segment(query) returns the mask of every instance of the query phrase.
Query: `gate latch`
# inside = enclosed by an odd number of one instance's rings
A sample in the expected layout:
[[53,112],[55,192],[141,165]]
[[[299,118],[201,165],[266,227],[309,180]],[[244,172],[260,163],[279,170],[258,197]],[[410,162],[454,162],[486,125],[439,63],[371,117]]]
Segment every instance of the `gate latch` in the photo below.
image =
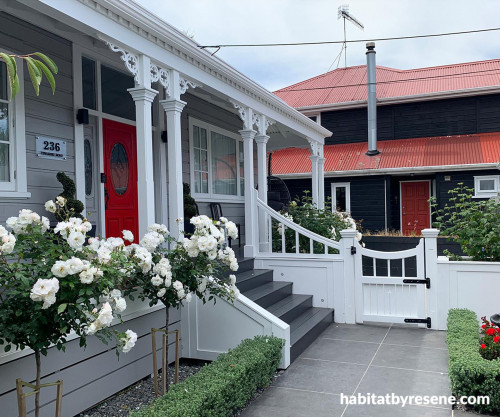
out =
[[351,255],[355,255],[356,253],[356,248],[355,246],[351,246]]
[[430,289],[431,285],[430,280],[430,278],[426,278],[421,280],[419,279],[403,279],[403,283],[408,284],[425,284],[427,289]]
[[427,328],[431,328],[431,319],[432,318],[428,317],[424,319],[420,319],[406,318],[404,320],[405,323],[422,323],[427,325]]
[[105,173],[101,173],[100,176],[100,182],[105,184],[107,181],[107,177]]

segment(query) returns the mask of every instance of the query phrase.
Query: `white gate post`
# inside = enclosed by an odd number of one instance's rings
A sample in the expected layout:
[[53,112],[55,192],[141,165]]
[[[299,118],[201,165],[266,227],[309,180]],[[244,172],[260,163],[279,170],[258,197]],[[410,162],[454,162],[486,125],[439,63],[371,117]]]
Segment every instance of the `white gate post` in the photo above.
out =
[[[431,318],[432,324],[431,328],[433,329],[446,328],[446,324],[438,323],[440,315],[438,313],[439,304],[437,295],[440,284],[437,271],[437,238],[439,234],[439,229],[425,229],[421,231],[425,244],[425,268],[426,274],[425,278],[430,278],[430,289],[426,290],[427,315]],[[440,314],[446,318],[447,314]]]
[[355,239],[357,231],[353,229],[348,229],[340,231],[342,238],[340,241],[341,245],[341,253],[343,260],[343,285],[345,305],[344,306],[344,322],[353,324],[356,323],[356,313],[355,286],[356,282],[355,278],[355,255],[351,254],[351,248],[356,247],[355,243],[357,243]]

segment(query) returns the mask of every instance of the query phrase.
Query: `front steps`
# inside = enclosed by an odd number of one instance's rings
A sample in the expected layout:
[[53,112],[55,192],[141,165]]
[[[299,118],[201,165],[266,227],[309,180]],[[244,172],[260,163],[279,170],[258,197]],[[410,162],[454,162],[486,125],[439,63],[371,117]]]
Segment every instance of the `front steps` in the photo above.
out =
[[293,282],[273,281],[273,271],[254,269],[254,259],[239,260],[239,269],[236,274],[236,284],[242,294],[285,322],[290,325],[291,351],[291,361],[295,360],[320,334],[333,321],[334,309],[312,307],[312,295],[292,294]]

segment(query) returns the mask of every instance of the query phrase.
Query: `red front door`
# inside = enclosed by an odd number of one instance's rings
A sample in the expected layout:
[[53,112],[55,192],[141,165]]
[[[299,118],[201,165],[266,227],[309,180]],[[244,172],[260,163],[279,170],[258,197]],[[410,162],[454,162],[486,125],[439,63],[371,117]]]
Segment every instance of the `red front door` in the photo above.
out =
[[420,234],[421,230],[430,227],[430,207],[428,201],[430,197],[430,181],[420,181],[418,182],[401,182],[401,199],[402,221],[402,231],[404,235]]
[[123,229],[132,231],[136,240],[138,240],[138,204],[137,181],[136,134],[136,128],[134,126],[103,119],[104,172],[106,176],[105,189],[105,224],[107,237],[121,237]]

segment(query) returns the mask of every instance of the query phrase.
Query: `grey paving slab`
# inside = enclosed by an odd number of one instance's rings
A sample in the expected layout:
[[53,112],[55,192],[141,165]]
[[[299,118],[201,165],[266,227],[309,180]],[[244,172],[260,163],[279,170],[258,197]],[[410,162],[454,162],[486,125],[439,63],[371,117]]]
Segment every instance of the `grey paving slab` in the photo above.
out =
[[443,409],[431,407],[417,406],[407,406],[403,407],[396,405],[349,405],[344,413],[343,417],[421,417],[452,417],[452,409]]
[[277,386],[321,392],[333,394],[348,393],[352,393],[358,384],[367,367],[366,365],[347,364],[334,362],[298,358],[276,382],[275,385]]
[[448,375],[439,373],[420,371],[378,367],[370,367],[363,378],[357,392],[364,393],[370,393],[380,395],[384,395],[393,393],[397,395],[412,395],[447,396],[451,395]]
[[389,344],[416,346],[431,348],[447,349],[446,340],[446,333],[447,332],[423,329],[392,327],[384,341],[384,343]]
[[444,373],[448,373],[448,361],[449,359],[447,350],[400,345],[392,345],[383,343],[380,347],[371,365],[421,370],[439,372]]
[[383,325],[379,326],[362,325],[339,324],[335,323],[327,328],[319,337],[326,337],[336,339],[358,341],[380,343],[384,338],[388,330],[388,326]]
[[454,409],[456,410],[453,411],[453,417],[475,417],[482,416],[484,417],[488,415],[483,414],[479,414],[472,411],[468,411],[468,412]]
[[368,365],[374,356],[377,350],[380,345],[375,343],[349,341],[333,339],[319,338],[308,348],[301,354],[301,357],[306,358],[329,360],[343,362],[362,364]]
[[340,397],[337,395],[302,391],[285,388],[271,387],[253,402],[251,407],[245,410],[241,415],[243,417],[303,417],[307,416],[322,417],[340,417],[345,407],[346,406],[340,404]]

